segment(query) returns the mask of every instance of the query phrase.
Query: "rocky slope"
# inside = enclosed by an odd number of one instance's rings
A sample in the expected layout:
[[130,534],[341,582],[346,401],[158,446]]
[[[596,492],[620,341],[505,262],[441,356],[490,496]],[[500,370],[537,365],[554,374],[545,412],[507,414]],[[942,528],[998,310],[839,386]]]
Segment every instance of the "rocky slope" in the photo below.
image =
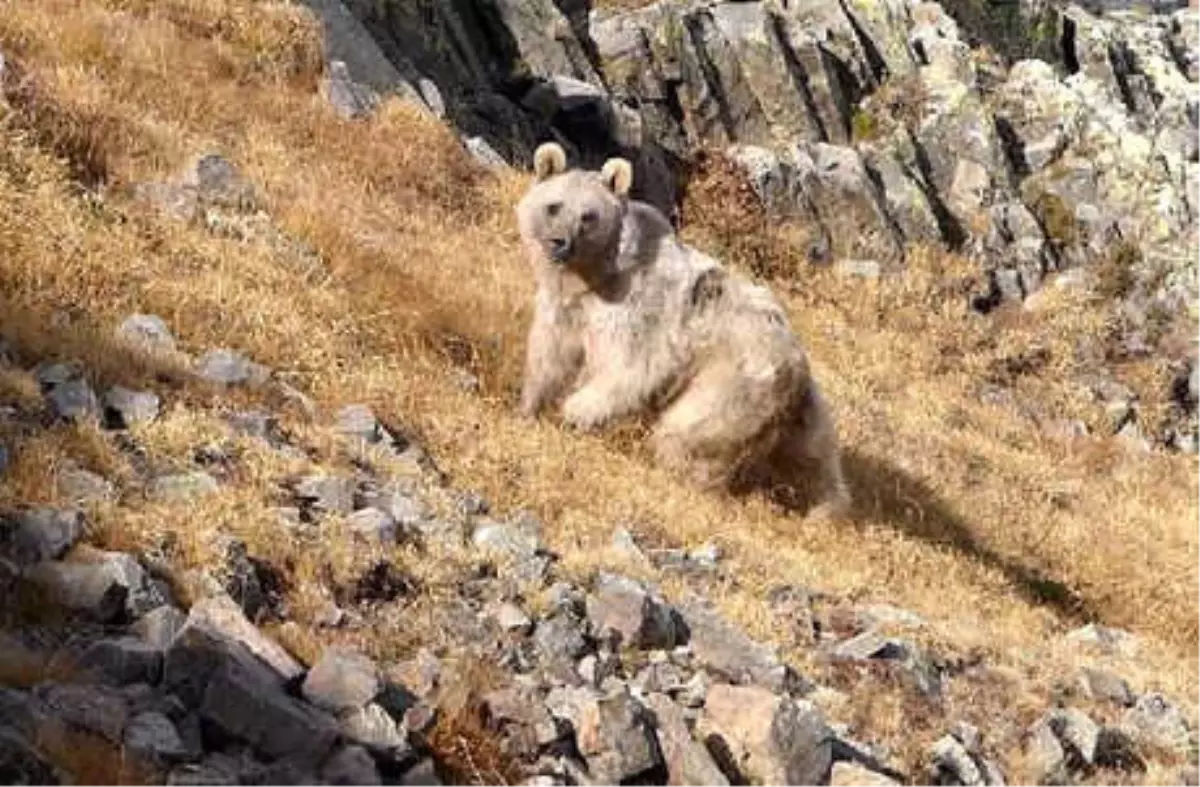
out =
[[[1196,372],[1170,330],[1194,320],[1193,204],[1172,166],[1194,171],[1194,12],[1102,14],[1084,8],[1021,10],[1040,24],[991,31],[992,12],[924,5],[660,4],[620,12],[536,3],[314,3],[327,29],[322,94],[350,124],[331,124],[306,82],[254,82],[294,52],[261,29],[184,1],[147,20],[144,5],[104,0],[46,23],[27,5],[0,19],[0,43],[16,52],[2,77],[0,187],[13,219],[0,215],[0,293],[13,313],[0,313],[0,460],[0,773],[8,782],[331,783],[1196,783],[1195,678],[1180,589],[1194,572],[1194,543],[1177,531],[1193,499],[1148,480],[1187,476],[1151,445],[1195,447]],[[524,164],[534,143],[558,135],[588,162],[618,151],[637,160],[642,195],[672,212],[711,147],[744,171],[778,224],[804,227],[785,259],[817,266],[774,283],[845,303],[821,311],[806,338],[831,370],[867,524],[825,534],[743,500],[720,507],[692,497],[657,510],[640,498],[678,494],[618,448],[591,457],[528,424],[503,422],[487,344],[463,330],[424,356],[378,338],[420,297],[511,319],[506,289],[489,281],[484,256],[521,261],[479,191],[454,191],[455,179]],[[1086,426],[1018,420],[1020,383],[1061,368],[1043,334],[1001,330],[1004,316],[1037,319],[1071,292],[1104,293],[1119,320],[1097,347],[1076,333],[1081,379],[1033,390],[1032,399],[1078,389],[1103,423],[1093,443],[1077,435]],[[918,446],[881,404],[894,400],[968,448],[946,456],[941,488],[962,487],[963,522],[900,470],[870,472],[871,444],[916,478],[921,459],[944,449],[923,425]],[[902,380],[864,331],[896,311],[888,341],[928,329],[930,377],[965,366],[944,402],[928,402],[928,380]],[[1175,390],[1163,425],[1103,365],[1126,356],[1167,358]],[[393,91],[449,122],[478,163],[451,158],[423,126],[399,124],[379,97]],[[187,95],[185,109],[118,104],[127,62]],[[450,270],[451,286],[423,292],[394,260],[402,242]],[[920,243],[956,248],[990,289],[962,289],[953,260],[932,269]],[[606,494],[596,466],[633,501],[589,511],[569,497]],[[406,236],[386,233],[438,199],[456,206]],[[466,271],[500,304],[454,300]],[[922,585],[934,599],[916,612],[883,602]],[[419,204],[387,203],[419,173],[449,186],[416,185]],[[180,177],[163,177],[157,157],[187,159]],[[466,248],[425,247],[435,227]],[[1082,568],[1041,548],[1059,537]],[[1069,515],[1087,522],[1075,536],[1053,532]],[[471,475],[489,480],[488,499],[461,485]],[[1084,620],[1123,616],[1138,633]],[[1053,463],[1084,467],[1086,478],[1054,475]],[[972,296],[973,321],[945,304]],[[415,396],[410,379],[450,379]],[[227,156],[195,149],[235,149],[257,178]],[[807,564],[776,556],[789,548],[813,554]],[[272,3],[244,14],[287,19]],[[1126,529],[1106,529],[1105,504]],[[164,92],[134,81],[139,99]],[[349,241],[319,222],[348,226]],[[852,542],[841,554],[821,539]]]
[[[719,549],[643,549],[625,528],[614,531],[611,546],[632,565],[684,578],[698,589],[673,605],[646,581],[603,571],[584,583],[562,577],[533,516],[490,511],[487,500],[449,487],[419,446],[392,432],[362,404],[314,415],[338,444],[342,463],[320,463],[318,451],[280,430],[278,416],[264,409],[226,411],[223,434],[197,453],[195,469],[174,472],[138,443],[136,429],[172,406],[150,391],[93,390],[85,368],[43,363],[27,372],[43,396],[43,406],[5,412],[7,428],[37,429],[42,419],[100,426],[142,469],[120,485],[77,466],[60,467],[55,477],[69,507],[13,510],[0,523],[0,592],[5,600],[0,647],[0,772],[7,783],[330,784],[438,784],[448,780],[540,784],[1006,784],[1005,768],[994,754],[1016,744],[1028,753],[1024,777],[1046,783],[1140,779],[1150,758],[1195,756],[1197,738],[1177,706],[1159,693],[1139,695],[1114,671],[1087,665],[1030,727],[996,716],[986,730],[944,714],[945,685],[992,681],[987,664],[943,658],[910,638],[926,625],[918,615],[889,605],[856,605],[793,585],[777,585],[767,594],[774,624],[815,654],[820,672],[801,675],[770,646],[753,640],[704,600],[702,587],[729,579]],[[255,624],[270,625],[296,649],[283,574],[225,536],[225,564],[178,576],[163,558],[89,547],[89,506],[184,506],[225,494],[246,440],[312,468],[279,483],[278,527],[303,534],[344,524],[365,568],[347,582],[327,584],[318,624],[335,642],[319,648],[309,668]],[[872,689],[866,676],[881,677],[944,730],[914,772],[883,746],[856,740],[853,727],[828,717],[847,695]],[[268,369],[233,351],[220,349],[178,361],[199,378],[222,387],[291,390]],[[425,608],[439,635],[409,659],[376,663],[351,644],[358,631],[401,628]],[[1066,635],[1087,663],[1135,656],[1139,640],[1128,632],[1090,624]],[[422,602],[420,581],[382,556],[400,542],[453,566],[442,590]],[[117,342],[177,353],[169,328],[154,315],[133,315],[118,327]],[[228,190],[233,168],[209,156],[197,168],[214,174],[189,194],[203,203]],[[460,717],[454,740],[438,732],[439,715]],[[486,680],[455,670],[464,662],[490,665]],[[485,744],[465,747],[462,721]],[[19,376],[19,354],[8,354],[6,374]],[[1196,784],[1194,764],[1176,777]]]
[[[1108,8],[1091,5],[999,5],[923,2],[728,2],[668,0],[617,10],[564,2],[430,3],[428,8],[327,0],[312,4],[324,20],[334,68],[328,94],[348,117],[370,109],[373,91],[399,93],[451,122],[481,162],[526,165],[536,142],[557,137],[587,167],[617,153],[635,160],[637,195],[674,216],[690,169],[704,151],[714,151],[736,162],[772,214],[803,226],[804,252],[815,262],[850,259],[869,271],[895,268],[915,245],[943,246],[975,260],[984,275],[971,297],[980,312],[1027,299],[1058,273],[1075,268],[1099,278],[1118,307],[1113,345],[1098,352],[1123,358],[1168,357],[1185,380],[1194,366],[1195,343],[1179,341],[1197,315],[1198,175],[1197,11],[1193,8]],[[1196,425],[1183,398],[1181,417],[1146,437],[1162,445],[1196,451]]]

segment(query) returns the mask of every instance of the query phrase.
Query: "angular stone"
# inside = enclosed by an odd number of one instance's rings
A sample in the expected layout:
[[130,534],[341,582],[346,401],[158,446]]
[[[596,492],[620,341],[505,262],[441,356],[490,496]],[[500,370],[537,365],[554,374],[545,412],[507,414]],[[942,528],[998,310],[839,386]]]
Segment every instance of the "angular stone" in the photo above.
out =
[[186,502],[218,492],[220,485],[214,477],[203,471],[193,471],[159,476],[153,479],[148,486],[146,494],[150,500],[158,502]]
[[602,634],[607,628],[619,632],[623,644],[640,649],[660,648],[667,649],[674,647],[678,639],[674,609],[651,595],[639,584],[624,577],[603,573],[597,577],[595,591],[587,598],[587,613],[595,632]]
[[129,716],[129,709],[125,700],[117,690],[106,686],[78,684],[46,684],[36,688],[34,694],[43,704],[48,717],[59,720],[79,729],[99,735],[111,743],[121,743],[123,736]]
[[315,475],[302,478],[296,486],[296,495],[303,500],[308,501],[318,510],[331,514],[350,514],[354,508],[354,494],[356,486],[352,479],[337,476],[323,475]]
[[1069,632],[1066,636],[1067,641],[1099,652],[1108,655],[1118,655],[1130,657],[1136,655],[1140,646],[1138,638],[1130,632],[1097,624],[1088,624],[1082,627]]
[[965,745],[954,737],[947,735],[934,742],[930,752],[930,773],[933,784],[954,784],[972,786],[979,786],[989,784],[985,777],[982,767]]
[[1126,681],[1116,674],[1104,670],[1085,667],[1079,673],[1079,684],[1087,696],[1096,699],[1109,701],[1124,707],[1132,706],[1135,701],[1135,696]]
[[729,781],[703,745],[694,740],[689,730],[683,710],[663,694],[652,693],[647,695],[645,703],[654,716],[658,740],[667,768],[669,785],[728,785]]
[[135,618],[167,601],[149,581],[139,563],[131,556],[123,553],[86,550],[81,546],[74,551],[69,562],[42,562],[29,569],[24,578],[45,595],[46,600],[70,610],[84,614],[99,622],[111,622],[126,616]]
[[401,779],[400,784],[404,787],[440,787],[443,783],[438,776],[434,762],[430,759],[423,759],[407,771]]
[[641,708],[624,688],[605,695],[583,702],[573,720],[578,748],[587,760],[590,772],[604,783],[622,783],[656,768],[660,764],[658,747]]
[[334,785],[381,785],[380,774],[371,755],[362,746],[350,745],[338,749],[321,768],[321,778],[323,783]]
[[156,393],[145,391],[136,391],[119,386],[113,386],[104,394],[103,401],[106,422],[111,428],[123,429],[153,421],[159,416],[161,401]]
[[519,683],[512,686],[490,692],[484,696],[484,703],[490,728],[503,731],[516,753],[535,757],[542,748],[558,740],[561,736],[560,729],[546,703],[542,701],[534,687]]
[[3,530],[2,551],[17,562],[23,564],[31,564],[60,558],[82,537],[85,527],[82,515],[79,511],[50,508],[38,508],[13,515]]
[[56,488],[61,500],[73,505],[86,505],[92,503],[107,502],[116,499],[116,490],[113,484],[101,476],[70,463],[60,469],[55,476]]
[[275,672],[277,684],[294,679],[303,673],[303,667],[277,643],[267,637],[247,619],[236,602],[224,595],[213,595],[194,604],[185,625],[179,632],[167,653],[164,682],[170,685],[177,683],[186,685],[198,682],[202,686],[206,674],[231,657],[230,646],[239,645]]
[[73,379],[53,386],[46,395],[49,405],[56,416],[64,420],[76,422],[98,420],[101,414],[101,407],[95,392],[87,381],[82,379]]
[[526,558],[534,556],[541,547],[537,534],[511,523],[486,522],[476,528],[472,537],[473,544],[482,551],[493,552],[518,558]]
[[363,654],[351,651],[331,648],[324,651],[320,659],[307,674],[303,684],[303,692],[306,699],[317,706],[334,713],[345,713],[363,708],[377,696],[381,689],[380,677],[375,663]]
[[879,772],[870,769],[860,764],[846,761],[840,761],[833,764],[829,783],[832,787],[890,787],[901,783]]
[[394,759],[399,759],[399,755],[408,751],[410,747],[395,721],[378,703],[370,703],[364,707],[345,714],[340,719],[342,733],[349,739],[356,742],[381,755]]
[[137,758],[157,763],[170,763],[185,759],[191,753],[185,745],[172,721],[162,713],[151,711],[135,715],[129,722],[125,730],[124,741],[127,752]]
[[1121,720],[1121,727],[1129,732],[1134,739],[1165,749],[1178,752],[1187,751],[1191,745],[1192,736],[1184,716],[1180,709],[1159,693],[1151,693],[1138,698],[1134,706],[1124,713]]
[[791,668],[781,663],[771,649],[750,639],[746,634],[722,618],[703,602],[693,598],[680,608],[689,633],[689,643],[695,660],[726,680],[740,684],[752,683],[764,686],[774,691],[789,691],[801,682]]
[[209,680],[203,696],[200,712],[204,719],[232,737],[242,740],[269,757],[278,758],[301,752],[312,762],[319,761],[332,747],[338,736],[338,728],[331,718],[286,694],[274,679],[274,673],[265,667],[243,659],[228,659],[217,668]]
[[75,661],[75,666],[83,672],[92,674],[119,685],[138,683],[157,684],[162,674],[163,655],[160,648],[133,637],[98,640],[87,648]]
[[491,616],[503,630],[512,632],[527,633],[532,629],[532,622],[521,608],[510,602],[505,602],[497,605],[491,612]]
[[187,620],[187,616],[175,607],[164,605],[148,612],[131,625],[131,632],[147,643],[161,650],[166,649]]
[[395,519],[387,512],[374,508],[366,508],[355,512],[347,517],[347,524],[352,531],[367,539],[376,540],[385,544],[394,544],[397,539],[397,524]]
[[222,348],[209,351],[197,361],[196,374],[203,379],[224,386],[237,386],[242,385],[253,387],[261,386],[269,379],[271,372],[268,368],[253,362],[240,353],[232,350]]
[[14,730],[0,725],[0,782],[11,785],[56,785],[65,783],[63,779],[43,757],[27,738]]
[[758,782],[776,784],[822,784],[827,780],[832,760],[832,735],[818,709],[810,703],[775,695],[763,688],[718,684],[709,689],[698,729],[707,740],[716,735],[733,758],[733,763],[743,775]]

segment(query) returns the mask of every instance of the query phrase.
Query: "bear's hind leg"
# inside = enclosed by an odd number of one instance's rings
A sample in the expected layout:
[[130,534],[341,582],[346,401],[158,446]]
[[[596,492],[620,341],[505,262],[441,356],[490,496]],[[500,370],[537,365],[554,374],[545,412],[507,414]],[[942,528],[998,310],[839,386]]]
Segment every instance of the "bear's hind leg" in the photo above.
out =
[[655,429],[653,438],[657,462],[704,490],[729,490],[744,471],[765,455],[769,446],[764,432],[773,419],[777,405],[767,391],[746,385],[734,370],[722,367],[709,367],[694,378],[680,397],[664,412]]

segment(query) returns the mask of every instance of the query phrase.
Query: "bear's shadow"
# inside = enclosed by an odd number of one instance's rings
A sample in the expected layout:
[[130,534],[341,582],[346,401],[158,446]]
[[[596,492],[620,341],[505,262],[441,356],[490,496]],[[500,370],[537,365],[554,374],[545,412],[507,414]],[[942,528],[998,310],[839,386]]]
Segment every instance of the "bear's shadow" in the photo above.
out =
[[[1032,603],[1052,609],[1059,616],[1074,623],[1097,620],[1097,612],[1091,603],[1063,582],[997,552],[978,540],[970,523],[959,515],[925,483],[886,461],[847,448],[842,451],[843,468],[853,499],[851,510],[843,520],[847,526],[856,527],[866,520],[885,523],[909,536],[953,549],[985,566],[999,571],[1020,595]],[[751,482],[735,491],[736,496],[759,492],[789,513],[803,517],[814,503],[811,492],[806,483],[807,468],[777,470],[769,485],[764,481]]]

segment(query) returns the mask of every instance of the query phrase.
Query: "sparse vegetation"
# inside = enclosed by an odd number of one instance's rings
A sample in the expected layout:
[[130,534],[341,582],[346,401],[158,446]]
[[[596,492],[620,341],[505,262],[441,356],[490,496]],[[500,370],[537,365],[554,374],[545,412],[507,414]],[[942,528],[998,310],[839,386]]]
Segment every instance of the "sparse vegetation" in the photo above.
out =
[[[163,390],[183,406],[135,432],[149,453],[189,467],[195,447],[219,438],[222,409],[255,403],[256,393],[215,394],[181,377],[168,361],[127,351],[107,338],[130,312],[161,314],[187,349],[235,345],[329,408],[361,401],[420,440],[460,487],[479,490],[499,509],[529,508],[545,520],[547,542],[577,576],[604,564],[614,525],[639,520],[677,546],[719,542],[739,581],[709,589],[716,605],[755,636],[776,643],[801,670],[825,670],[771,625],[764,599],[770,587],[791,583],[909,608],[931,622],[925,637],[943,653],[987,660],[995,682],[952,687],[946,704],[976,717],[1049,699],[1069,660],[1060,634],[1090,618],[1137,632],[1147,645],[1124,675],[1142,691],[1159,690],[1193,703],[1196,694],[1198,546],[1194,457],[1129,453],[1107,437],[1058,438],[1041,427],[1064,418],[1094,423],[1104,415],[1069,383],[1108,316],[1085,295],[1064,290],[1055,308],[985,320],[969,312],[966,293],[978,271],[962,259],[932,249],[912,249],[905,276],[863,282],[808,265],[794,226],[778,226],[755,211],[748,187],[713,162],[693,179],[683,210],[686,238],[770,283],[782,296],[836,412],[857,509],[855,523],[815,527],[756,495],[741,499],[697,494],[660,473],[628,432],[581,438],[548,421],[529,424],[513,412],[532,285],[518,246],[511,208],[527,182],[521,174],[493,176],[471,162],[449,130],[395,100],[368,122],[341,122],[315,92],[319,63],[315,25],[293,4],[228,0],[0,0],[0,49],[10,62],[0,126],[0,330],[29,361],[80,358],[99,382]],[[276,484],[306,464],[235,439],[230,492],[208,503],[94,506],[95,540],[106,547],[154,552],[180,573],[218,561],[222,534],[232,534],[287,575],[296,619],[284,641],[312,643],[318,635],[305,612],[317,608],[324,583],[348,578],[380,554],[356,547],[335,524],[308,542],[278,527]],[[318,277],[296,276],[291,246],[212,235],[158,214],[131,196],[133,184],[167,179],[212,148],[238,163],[261,191],[263,206],[288,233],[312,247],[326,266]],[[58,426],[24,436],[0,492],[3,506],[57,501],[53,470],[67,457],[119,479],[132,460],[93,428]],[[859,734],[895,746],[912,766],[938,732],[903,695],[865,691],[841,709]],[[506,775],[502,759],[481,740],[469,699],[441,722],[433,739],[465,775],[489,782]],[[319,637],[348,640],[380,659],[404,656],[438,631],[415,612],[401,625]],[[322,468],[350,465],[298,405],[275,403]],[[397,547],[387,553],[432,599],[453,560]],[[1160,379],[1133,365],[1121,369],[1145,408],[1167,396]],[[27,376],[0,374],[2,403],[17,406],[38,396]],[[1073,226],[1049,203],[1041,218],[1056,239],[1068,243]],[[72,767],[82,782],[112,779],[112,762]],[[1016,406],[1004,407],[981,395],[988,376]],[[1007,762],[1020,761],[1015,731],[1003,740]],[[683,580],[661,577],[665,594],[683,594]],[[463,369],[479,378],[477,392],[458,384]],[[1039,347],[1035,367],[1022,374],[1030,347]]]

